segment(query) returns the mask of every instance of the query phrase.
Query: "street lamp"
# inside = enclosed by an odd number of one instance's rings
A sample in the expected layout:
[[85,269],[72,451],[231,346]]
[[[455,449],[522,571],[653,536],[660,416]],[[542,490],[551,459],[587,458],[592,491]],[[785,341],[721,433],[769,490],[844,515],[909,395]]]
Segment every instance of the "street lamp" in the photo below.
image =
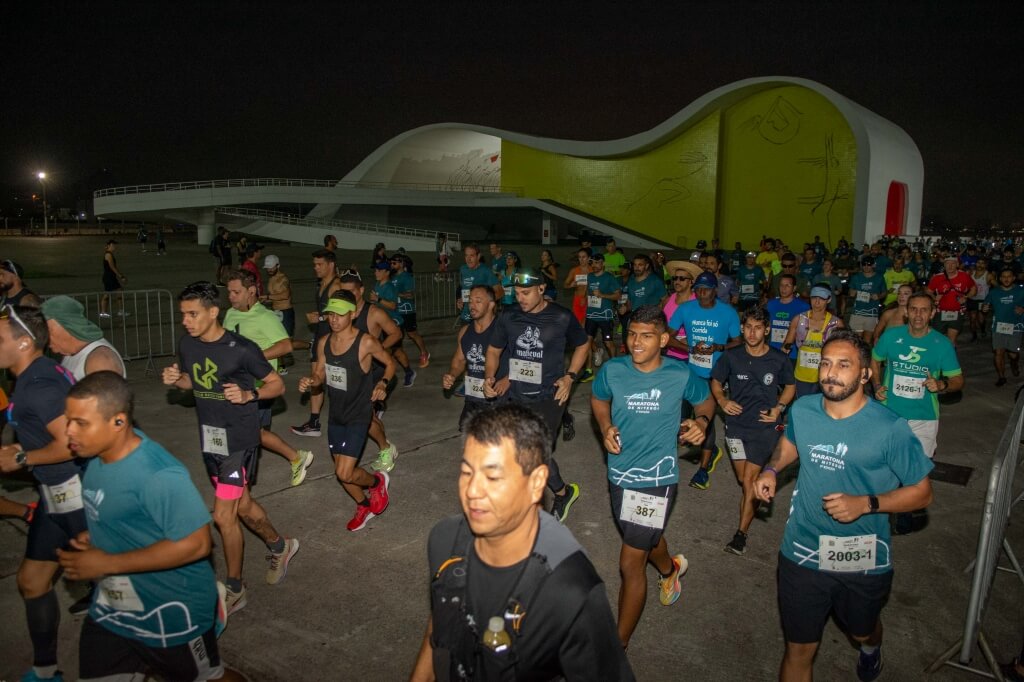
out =
[[44,228],[44,237],[48,236],[48,210],[46,196],[46,172],[40,171],[36,174],[42,186],[43,196]]

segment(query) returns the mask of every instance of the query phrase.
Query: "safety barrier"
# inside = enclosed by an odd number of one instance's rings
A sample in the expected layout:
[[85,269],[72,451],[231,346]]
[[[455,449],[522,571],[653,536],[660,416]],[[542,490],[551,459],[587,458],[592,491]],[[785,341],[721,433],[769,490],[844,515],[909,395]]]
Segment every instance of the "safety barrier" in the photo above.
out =
[[457,311],[455,305],[455,272],[446,273],[414,273],[416,312],[418,320],[428,320],[455,317]]
[[102,330],[105,338],[116,348],[126,362],[145,359],[147,375],[155,370],[154,358],[176,355],[176,340],[183,332],[178,322],[178,314],[175,299],[169,290],[152,289],[108,292],[89,292],[65,294],[83,304],[85,316],[97,324]]
[[[1013,509],[1024,497],[1024,492],[1014,497],[1013,487],[1024,425],[1024,400],[1018,399],[995,452],[982,513],[975,559],[965,569],[965,574],[973,571],[970,594],[960,639],[946,650],[926,671],[931,674],[946,665],[982,676],[1003,680],[999,664],[982,629],[983,620],[997,570],[1013,573],[1024,583],[1024,571],[1005,535]],[[991,672],[970,665],[975,644],[981,650]],[[1000,566],[999,561],[1004,552],[1012,568]]]

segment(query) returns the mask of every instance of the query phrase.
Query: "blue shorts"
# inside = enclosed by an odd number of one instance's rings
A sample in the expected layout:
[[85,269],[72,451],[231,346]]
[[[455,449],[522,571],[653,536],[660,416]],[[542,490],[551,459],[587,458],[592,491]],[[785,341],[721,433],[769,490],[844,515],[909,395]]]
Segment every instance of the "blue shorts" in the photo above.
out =
[[357,464],[361,458],[367,440],[370,422],[354,424],[342,425],[328,424],[328,440],[330,452],[334,456],[345,456],[355,459]]

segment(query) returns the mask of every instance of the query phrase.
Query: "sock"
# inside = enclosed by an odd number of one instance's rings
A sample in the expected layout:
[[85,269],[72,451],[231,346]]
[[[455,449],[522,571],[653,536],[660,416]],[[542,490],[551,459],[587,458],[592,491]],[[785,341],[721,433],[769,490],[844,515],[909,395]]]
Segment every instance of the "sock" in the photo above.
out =
[[224,583],[228,590],[236,593],[240,592],[243,588],[243,584],[241,578],[235,578],[227,577],[224,582]]
[[310,414],[309,423],[313,425],[318,425],[320,420],[319,417],[319,412],[311,412]]
[[860,651],[866,656],[873,656],[880,646],[869,646],[865,644],[861,644]]
[[28,628],[34,651],[33,664],[38,670],[53,670],[47,677],[53,677],[57,664],[57,641],[60,618],[60,613],[58,601],[54,592],[51,590],[39,597],[24,600]]
[[267,546],[270,551],[275,554],[282,554],[285,550],[285,540],[283,536],[279,536],[277,540],[267,543]]
[[670,557],[671,570],[667,573],[661,573],[660,569],[655,568],[663,579],[668,579],[675,571],[675,562]]
[[33,670],[36,676],[41,679],[49,679],[55,677],[58,671],[58,667],[55,663],[54,665],[44,666],[33,666]]

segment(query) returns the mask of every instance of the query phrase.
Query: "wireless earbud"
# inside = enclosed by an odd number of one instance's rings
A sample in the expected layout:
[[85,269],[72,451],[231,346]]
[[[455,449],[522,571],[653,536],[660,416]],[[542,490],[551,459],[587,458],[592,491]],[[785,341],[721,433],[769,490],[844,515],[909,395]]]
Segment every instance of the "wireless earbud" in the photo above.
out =
[[124,425],[124,420],[120,419],[115,419],[115,425],[120,426]]

